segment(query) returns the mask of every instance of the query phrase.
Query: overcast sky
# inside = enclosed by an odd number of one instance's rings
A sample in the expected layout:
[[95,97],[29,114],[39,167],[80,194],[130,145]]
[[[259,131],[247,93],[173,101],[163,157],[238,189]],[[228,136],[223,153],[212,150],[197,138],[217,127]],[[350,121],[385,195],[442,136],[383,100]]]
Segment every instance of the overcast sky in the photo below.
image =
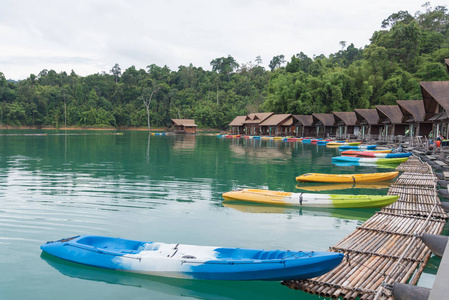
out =
[[[310,57],[321,54],[328,55],[341,50],[340,41],[352,42],[358,49],[367,45],[373,32],[381,29],[381,22],[393,13],[404,9],[414,16],[416,11],[424,11],[425,0],[398,1],[394,0],[256,0],[104,0],[78,0],[74,1],[58,0],[2,0],[0,10],[0,70],[7,79],[24,79],[45,69],[70,73],[72,69],[81,76],[110,71],[117,62],[123,71],[133,65],[138,69],[154,64],[161,66],[167,65],[171,70],[177,70],[179,66],[192,64],[210,71],[210,63],[214,58],[232,56],[239,64],[253,62],[260,55],[266,68],[273,56],[283,54],[287,60],[297,53],[303,52]],[[445,5],[444,3],[431,2],[432,6]]]

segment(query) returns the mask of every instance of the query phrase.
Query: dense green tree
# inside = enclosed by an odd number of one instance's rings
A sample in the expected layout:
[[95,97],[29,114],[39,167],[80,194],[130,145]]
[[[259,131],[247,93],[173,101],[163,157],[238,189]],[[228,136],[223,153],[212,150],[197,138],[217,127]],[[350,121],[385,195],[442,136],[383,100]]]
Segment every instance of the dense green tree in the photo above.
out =
[[117,83],[119,78],[121,74],[121,69],[119,65],[117,64],[116,64],[112,67],[111,71],[110,71],[115,78],[115,82]]
[[211,61],[210,65],[212,66],[212,71],[218,72],[220,74],[227,75],[229,74],[239,67],[239,65],[231,55],[227,55],[229,56],[226,59],[225,57],[217,58]]
[[285,63],[285,59],[284,55],[278,55],[273,57],[269,64],[271,71],[273,71],[278,68],[279,68]]
[[104,72],[81,77],[72,70],[70,74],[47,69],[18,82],[6,80],[5,75],[0,72],[0,123],[14,126],[29,125],[43,126],[47,125],[110,126],[168,126],[171,118],[194,118],[200,127],[213,127],[223,129],[237,116],[255,112],[266,111],[281,113],[306,114],[337,111],[349,111],[355,108],[368,108],[378,104],[394,104],[398,100],[421,99],[420,81],[449,80],[444,59],[449,58],[449,14],[445,6],[432,7],[426,2],[423,11],[412,16],[406,10],[392,14],[382,22],[382,29],[373,33],[369,44],[362,49],[349,42],[340,42],[341,50],[328,56],[322,54],[309,57],[299,50],[287,63],[282,55],[274,56],[267,71],[262,65],[262,58],[257,56],[254,63],[250,62],[239,64],[231,55],[213,59],[210,64],[213,70],[209,71],[192,65],[180,66],[176,71],[150,63],[144,70],[131,66],[122,72],[118,64],[114,65],[108,74]]

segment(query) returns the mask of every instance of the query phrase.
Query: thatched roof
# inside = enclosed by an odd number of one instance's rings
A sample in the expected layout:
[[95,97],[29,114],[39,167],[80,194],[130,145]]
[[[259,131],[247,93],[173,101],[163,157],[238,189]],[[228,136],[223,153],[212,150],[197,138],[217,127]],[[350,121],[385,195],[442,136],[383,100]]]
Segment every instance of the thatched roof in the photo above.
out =
[[366,120],[369,125],[377,125],[379,122],[379,115],[377,109],[354,109],[358,121],[365,120]]
[[325,126],[334,126],[335,122],[335,118],[333,114],[324,114],[314,113],[312,115],[314,119],[314,123],[318,122],[318,121],[322,123]]
[[243,122],[245,121],[246,117],[247,116],[238,116],[228,125],[231,126],[243,126]]
[[287,120],[290,116],[291,118],[291,114],[274,114],[270,116],[269,117],[259,124],[259,126],[276,126]]
[[426,115],[426,119],[431,117],[438,112],[438,104],[442,106],[446,111],[449,111],[449,81],[430,81],[428,82],[420,82],[421,89],[423,98]]
[[242,123],[245,124],[259,124],[273,114],[272,112],[268,113],[254,113],[247,115],[245,121]]
[[402,113],[405,117],[406,121],[408,121],[412,117],[414,122],[421,122],[425,121],[425,117],[426,115],[423,100],[399,100],[395,101],[397,102]]
[[347,126],[352,126],[356,125],[357,118],[355,112],[333,112],[337,122],[340,120]]
[[313,118],[312,115],[293,115],[293,119],[294,118],[304,126],[312,126],[313,122]]
[[391,124],[402,124],[403,115],[398,105],[377,105],[375,106],[379,113],[379,116],[390,120]]
[[193,127],[197,127],[193,119],[171,119],[171,120],[174,124],[176,126]]

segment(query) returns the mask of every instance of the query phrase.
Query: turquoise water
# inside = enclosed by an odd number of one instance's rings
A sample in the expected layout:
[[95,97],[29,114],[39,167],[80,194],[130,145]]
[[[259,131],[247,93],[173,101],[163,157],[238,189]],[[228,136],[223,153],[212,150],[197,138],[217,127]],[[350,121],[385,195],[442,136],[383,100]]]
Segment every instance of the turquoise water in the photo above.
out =
[[[278,141],[223,139],[212,136],[150,136],[144,132],[128,132],[118,135],[103,132],[43,131],[0,131],[0,299],[230,299],[319,299],[319,297],[292,290],[276,282],[228,282],[183,280],[133,275],[83,266],[63,261],[41,254],[39,246],[47,241],[83,234],[94,234],[158,242],[269,249],[312,250],[325,250],[343,238],[374,214],[375,210],[285,208],[251,205],[235,205],[223,203],[221,193],[247,187],[298,192],[295,176],[309,172],[343,173],[387,171],[376,167],[340,167],[331,164],[331,157],[338,155],[338,150],[315,145]],[[335,190],[339,193],[366,194],[387,194],[387,189],[357,189]],[[48,135],[22,135],[44,133]]]

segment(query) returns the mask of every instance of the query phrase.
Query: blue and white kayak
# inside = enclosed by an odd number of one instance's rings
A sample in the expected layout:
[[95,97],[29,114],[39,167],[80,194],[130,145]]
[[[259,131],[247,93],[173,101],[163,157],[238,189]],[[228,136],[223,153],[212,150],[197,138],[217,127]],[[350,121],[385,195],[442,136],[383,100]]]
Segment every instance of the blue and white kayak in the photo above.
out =
[[335,162],[347,162],[368,163],[385,164],[389,163],[398,164],[404,162],[408,160],[408,157],[392,158],[379,158],[363,157],[343,156],[340,156],[336,157],[332,157],[332,161]]
[[83,235],[49,242],[40,246],[42,251],[62,259],[82,264],[103,268],[158,276],[189,279],[214,280],[267,280],[276,281],[294,279],[306,279],[321,275],[335,268],[341,261],[344,255],[340,253],[328,252],[276,250],[265,250],[201,246],[139,241],[111,237]]
[[343,145],[339,147],[340,150],[355,149],[362,149],[371,150],[376,148],[378,146],[376,145],[347,145]]
[[302,142],[305,143],[311,143],[311,140],[313,139],[302,139]]

